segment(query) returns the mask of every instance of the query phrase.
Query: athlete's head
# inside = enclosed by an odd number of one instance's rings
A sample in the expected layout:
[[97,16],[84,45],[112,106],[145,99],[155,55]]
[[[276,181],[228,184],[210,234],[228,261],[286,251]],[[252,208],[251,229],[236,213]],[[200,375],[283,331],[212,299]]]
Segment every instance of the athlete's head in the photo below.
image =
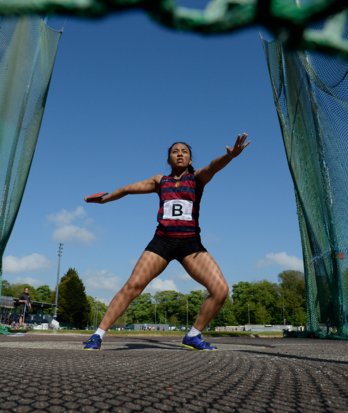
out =
[[187,164],[188,172],[193,173],[194,169],[192,165],[192,150],[191,146],[184,142],[175,142],[169,147],[168,152],[167,162],[172,168],[176,165],[180,164],[184,166]]

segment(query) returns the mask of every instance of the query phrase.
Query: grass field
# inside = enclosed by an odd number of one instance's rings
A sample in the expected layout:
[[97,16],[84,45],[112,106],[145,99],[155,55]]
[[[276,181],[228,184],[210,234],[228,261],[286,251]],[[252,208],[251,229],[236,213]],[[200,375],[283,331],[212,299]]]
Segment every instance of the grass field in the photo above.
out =
[[[272,332],[268,331],[255,333],[256,332],[222,332],[208,331],[203,333],[204,336],[219,337],[251,337],[249,338],[258,337],[280,338],[283,337],[282,332]],[[109,330],[107,335],[118,336],[159,336],[182,337],[184,334],[184,332],[176,331],[135,331],[137,330],[119,331]],[[58,334],[62,335],[67,334],[77,334],[90,335],[94,333],[94,330],[29,330],[30,334]]]

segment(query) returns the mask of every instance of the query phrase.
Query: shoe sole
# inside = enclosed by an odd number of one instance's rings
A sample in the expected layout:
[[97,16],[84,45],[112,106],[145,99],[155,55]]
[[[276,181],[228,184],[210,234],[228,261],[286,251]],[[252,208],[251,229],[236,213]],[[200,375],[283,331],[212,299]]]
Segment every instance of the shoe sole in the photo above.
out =
[[198,349],[192,346],[190,346],[185,344],[181,344],[182,347],[192,350],[197,351],[216,351],[217,349],[218,348],[206,349]]
[[91,348],[83,348],[83,350],[92,351],[99,351],[102,349],[100,348],[95,348],[97,349]]

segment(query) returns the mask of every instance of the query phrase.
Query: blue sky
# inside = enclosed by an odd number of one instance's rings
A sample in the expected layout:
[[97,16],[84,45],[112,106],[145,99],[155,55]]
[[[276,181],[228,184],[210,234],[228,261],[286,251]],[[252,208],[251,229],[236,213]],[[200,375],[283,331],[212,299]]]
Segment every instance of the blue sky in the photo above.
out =
[[[169,171],[166,161],[167,148],[176,140],[187,141],[193,148],[193,165],[198,169],[224,153],[226,145],[233,145],[236,135],[246,131],[252,143],[243,154],[217,175],[207,186],[202,200],[200,221],[203,243],[217,261],[230,285],[242,281],[257,281],[265,279],[277,283],[280,271],[291,269],[302,270],[302,253],[293,187],[287,164],[265,59],[259,35],[262,29],[255,28],[213,37],[171,31],[156,24],[141,12],[131,12],[95,21],[67,18],[59,48],[36,152],[18,217],[4,255],[4,278],[12,283],[27,282],[36,287],[45,283],[55,289],[58,258],[57,254],[59,242],[64,243],[60,276],[73,266],[83,281],[88,294],[107,302],[127,279],[136,261],[153,235],[156,225],[158,198],[156,194],[130,196],[109,204],[101,205],[84,203],[83,196],[100,191],[111,191],[120,186]],[[190,279],[178,263],[174,262],[146,290],[151,293],[167,289],[173,289],[185,293],[202,287]]]

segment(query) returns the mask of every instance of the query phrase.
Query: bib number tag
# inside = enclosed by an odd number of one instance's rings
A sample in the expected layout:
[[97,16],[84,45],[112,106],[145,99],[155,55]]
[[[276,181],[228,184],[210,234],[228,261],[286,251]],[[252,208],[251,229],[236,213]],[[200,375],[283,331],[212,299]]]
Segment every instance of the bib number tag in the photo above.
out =
[[192,220],[192,216],[193,202],[185,200],[170,200],[164,202],[163,209],[163,219],[176,220],[185,220],[190,221]]

